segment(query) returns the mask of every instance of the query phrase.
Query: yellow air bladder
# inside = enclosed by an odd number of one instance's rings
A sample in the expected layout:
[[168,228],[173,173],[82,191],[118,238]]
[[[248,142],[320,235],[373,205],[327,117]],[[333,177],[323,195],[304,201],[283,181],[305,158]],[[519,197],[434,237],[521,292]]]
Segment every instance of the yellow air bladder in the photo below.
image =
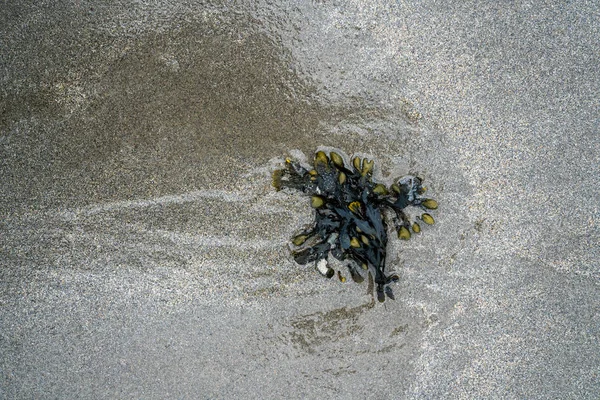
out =
[[384,184],[376,184],[374,188],[373,189],[373,193],[383,196],[388,194],[388,191]]
[[327,155],[322,151],[318,151],[315,155],[314,165],[316,169],[318,165],[321,164],[327,165],[329,160],[328,159]]
[[425,208],[430,209],[437,209],[438,207],[438,202],[432,199],[426,199],[420,204],[423,205]]
[[360,213],[361,207],[361,203],[358,201],[354,201],[348,205],[349,210],[356,214]]
[[356,170],[356,171],[361,172],[362,168],[361,166],[362,164],[361,159],[358,157],[354,157],[352,161],[353,163],[353,165]]
[[330,156],[332,163],[338,167],[342,167],[344,166],[344,162],[343,159],[338,153],[334,152],[330,152]]
[[433,225],[435,223],[434,218],[430,215],[431,214],[425,213],[421,215],[421,217],[422,221],[429,225]]
[[298,235],[292,239],[292,243],[296,246],[300,246],[301,245],[305,242],[308,237],[307,235]]
[[372,173],[372,172],[374,165],[374,161],[365,159],[363,162],[363,166],[361,174],[364,176],[368,174]]
[[319,196],[312,196],[311,199],[311,206],[314,208],[319,208],[323,206],[324,204],[324,199]]
[[419,224],[415,222],[414,224],[413,222],[412,228],[413,232],[418,233],[420,233],[421,229]]
[[398,238],[404,240],[409,240],[411,236],[410,231],[404,226],[402,226],[398,231]]

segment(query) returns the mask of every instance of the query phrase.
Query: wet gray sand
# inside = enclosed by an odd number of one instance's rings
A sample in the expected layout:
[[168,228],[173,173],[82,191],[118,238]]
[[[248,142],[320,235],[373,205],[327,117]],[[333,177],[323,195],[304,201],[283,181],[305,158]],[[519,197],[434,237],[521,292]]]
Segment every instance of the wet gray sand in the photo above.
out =
[[[596,398],[600,390],[600,318],[599,177],[600,7],[585,2],[567,6],[448,2],[302,3],[247,2],[236,7],[198,2],[140,2],[126,6],[103,2],[76,1],[68,4],[1,4],[0,13],[0,398]],[[330,146],[376,159],[376,177],[384,181],[408,173],[418,174],[440,205],[435,224],[407,242],[389,240],[388,267],[402,278],[394,287],[395,300],[373,305],[365,285],[324,279],[313,268],[295,265],[287,246],[292,234],[313,218],[308,199],[292,192],[275,192],[269,174],[289,155],[311,157],[317,146]]]

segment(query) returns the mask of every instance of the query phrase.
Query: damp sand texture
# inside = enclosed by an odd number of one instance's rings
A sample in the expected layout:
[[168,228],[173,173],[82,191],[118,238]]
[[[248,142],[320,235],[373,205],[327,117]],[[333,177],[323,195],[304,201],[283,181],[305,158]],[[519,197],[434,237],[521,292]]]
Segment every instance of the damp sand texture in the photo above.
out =
[[[598,187],[600,60],[598,4],[501,4],[489,1],[334,3],[325,1],[220,3],[141,1],[132,4],[108,2],[3,2],[0,11],[0,398],[598,398],[600,357]],[[366,285],[329,279],[295,263],[287,245],[298,228],[314,220],[309,197],[272,189],[271,175],[286,155],[310,157],[319,145],[377,160],[374,176],[383,181],[405,175],[420,176],[440,206],[434,227],[408,241],[389,240],[385,270],[400,277],[393,287],[395,300],[371,306]]]

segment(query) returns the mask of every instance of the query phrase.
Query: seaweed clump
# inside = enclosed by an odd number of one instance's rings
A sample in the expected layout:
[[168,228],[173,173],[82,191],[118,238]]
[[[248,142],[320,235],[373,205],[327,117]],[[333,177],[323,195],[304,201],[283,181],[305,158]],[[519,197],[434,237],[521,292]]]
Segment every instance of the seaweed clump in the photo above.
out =
[[[350,166],[339,153],[318,151],[314,156],[314,169],[307,169],[299,163],[288,158],[284,168],[273,172],[273,186],[278,190],[289,188],[299,190],[311,196],[311,206],[316,210],[314,223],[292,238],[294,260],[302,266],[313,262],[320,273],[329,278],[335,275],[327,260],[329,254],[341,261],[351,260],[347,267],[351,277],[357,283],[364,282],[360,269],[367,271],[371,288],[376,283],[378,301],[383,302],[386,296],[395,299],[389,283],[399,281],[398,275],[385,275],[386,246],[388,239],[388,223],[382,211],[387,208],[393,211],[392,222],[399,239],[408,240],[412,233],[418,233],[422,230],[418,220],[430,226],[435,220],[427,211],[438,207],[437,201],[422,196],[426,190],[422,185],[422,179],[415,176],[406,176],[395,180],[389,188],[372,180],[374,161],[354,156]],[[410,206],[421,209],[422,213],[412,221],[404,210]],[[337,271],[338,278],[344,283],[345,279],[341,271]]]

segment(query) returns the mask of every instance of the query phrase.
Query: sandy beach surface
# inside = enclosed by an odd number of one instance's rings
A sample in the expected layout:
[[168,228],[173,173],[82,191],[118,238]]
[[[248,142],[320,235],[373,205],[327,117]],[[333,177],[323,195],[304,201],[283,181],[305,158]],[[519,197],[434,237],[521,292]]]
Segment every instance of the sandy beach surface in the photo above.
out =
[[[0,398],[257,398],[483,399],[599,398],[600,385],[600,6],[594,2],[396,1],[259,1],[225,2],[144,0],[128,2],[74,0],[61,2],[3,2],[0,6]],[[440,206],[434,224],[409,241],[389,240],[387,268],[401,277],[393,287],[396,300],[374,305],[365,285],[324,278],[311,266],[296,265],[287,246],[292,235],[314,218],[308,197],[271,187],[271,173],[288,157],[311,158],[317,148],[334,148],[376,160],[375,177],[384,182],[408,173],[419,175]]]

